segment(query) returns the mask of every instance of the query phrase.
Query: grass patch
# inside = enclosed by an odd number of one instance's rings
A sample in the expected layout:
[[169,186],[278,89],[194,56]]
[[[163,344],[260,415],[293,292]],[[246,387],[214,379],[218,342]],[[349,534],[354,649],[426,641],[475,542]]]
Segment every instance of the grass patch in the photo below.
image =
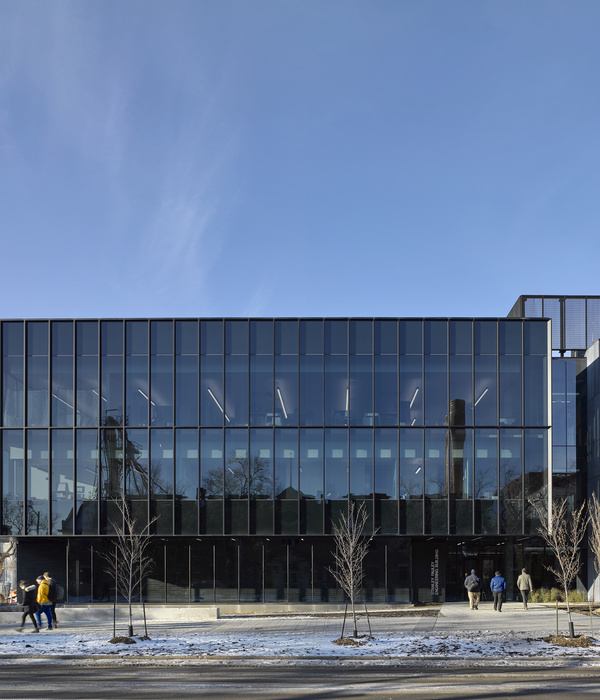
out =
[[557,646],[564,647],[578,647],[583,648],[591,646],[595,643],[592,638],[582,635],[578,637],[572,638],[559,635],[552,635],[542,638],[544,642]]
[[359,638],[349,637],[341,637],[333,641],[333,643],[342,646],[349,646],[356,647],[361,646],[367,643],[367,642],[373,638],[366,635],[359,635]]
[[136,642],[135,640],[127,636],[117,636],[108,641],[113,644],[135,644]]

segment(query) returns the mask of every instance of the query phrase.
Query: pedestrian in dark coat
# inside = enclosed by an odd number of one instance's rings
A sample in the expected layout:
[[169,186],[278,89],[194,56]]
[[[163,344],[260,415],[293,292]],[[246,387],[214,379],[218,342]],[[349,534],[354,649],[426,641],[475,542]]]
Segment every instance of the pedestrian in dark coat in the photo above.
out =
[[471,575],[465,578],[464,585],[467,590],[470,604],[470,609],[477,610],[482,588],[482,584],[481,580],[477,575],[475,569],[471,570]]
[[17,631],[22,632],[26,621],[27,616],[29,616],[34,626],[34,632],[39,634],[39,629],[34,614],[37,610],[37,604],[36,600],[37,592],[37,588],[35,584],[28,585],[26,581],[22,580],[19,585],[23,592],[23,612],[21,624]]
[[494,605],[494,610],[501,612],[504,593],[506,590],[506,580],[501,575],[499,571],[495,571],[495,575],[490,582],[490,589],[493,595]]

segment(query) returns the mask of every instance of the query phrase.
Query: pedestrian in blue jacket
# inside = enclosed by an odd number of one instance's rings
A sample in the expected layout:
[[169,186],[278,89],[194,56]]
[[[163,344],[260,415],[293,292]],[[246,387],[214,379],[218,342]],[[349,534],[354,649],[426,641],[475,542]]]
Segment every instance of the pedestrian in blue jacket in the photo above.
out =
[[502,605],[504,593],[506,590],[506,581],[501,575],[499,571],[495,571],[495,575],[490,582],[490,588],[493,595],[494,605],[494,609],[502,613]]

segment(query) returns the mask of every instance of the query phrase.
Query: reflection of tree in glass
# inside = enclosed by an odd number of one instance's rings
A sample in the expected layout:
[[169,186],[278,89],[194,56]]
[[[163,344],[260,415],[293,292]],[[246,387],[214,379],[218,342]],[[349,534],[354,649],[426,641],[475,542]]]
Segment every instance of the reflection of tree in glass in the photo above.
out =
[[226,498],[248,498],[265,497],[272,498],[274,485],[271,461],[256,455],[249,457],[236,457],[233,452],[231,457],[227,458],[227,463],[225,469],[225,474],[219,469],[210,470],[205,477],[203,483],[208,494],[219,494],[223,492]]
[[16,500],[11,494],[7,494],[3,499],[3,534],[8,535],[16,535],[23,534],[23,500]]

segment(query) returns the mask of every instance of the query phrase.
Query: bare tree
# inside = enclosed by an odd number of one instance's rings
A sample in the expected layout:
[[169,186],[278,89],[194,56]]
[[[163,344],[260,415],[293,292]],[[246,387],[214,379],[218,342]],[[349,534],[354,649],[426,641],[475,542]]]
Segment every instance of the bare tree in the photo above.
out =
[[[589,513],[590,531],[588,538],[588,542],[594,556],[594,562],[595,578],[600,577],[600,501],[593,491],[588,506]],[[595,602],[595,594],[596,580],[594,580],[592,586],[592,602]]]
[[365,535],[365,529],[369,516],[363,503],[357,508],[352,500],[349,504],[348,515],[342,513],[333,527],[333,531],[336,548],[332,553],[336,567],[328,569],[349,599],[351,605],[353,620],[353,636],[358,638],[356,604],[360,596],[364,577],[363,562],[368,551],[373,535]]
[[8,548],[4,551],[0,552],[0,581],[3,577],[4,573],[9,566],[8,561],[16,552],[16,545],[15,541],[11,540]]
[[589,518],[585,513],[585,502],[577,509],[569,512],[568,505],[568,499],[554,499],[549,515],[539,500],[532,503],[540,519],[539,533],[556,558],[556,566],[545,565],[546,569],[553,574],[564,592],[569,620],[570,633],[573,637],[573,627],[568,593],[571,585],[582,567],[580,547],[585,535]]
[[106,572],[114,576],[117,592],[127,600],[129,625],[128,630],[129,637],[133,636],[132,604],[134,597],[141,596],[143,582],[153,565],[153,559],[148,555],[147,550],[151,542],[150,529],[153,523],[157,520],[158,516],[152,519],[138,532],[136,520],[131,511],[131,505],[124,499],[114,501],[122,517],[120,523],[111,522],[116,534],[116,538],[113,549],[101,555],[108,564]]

